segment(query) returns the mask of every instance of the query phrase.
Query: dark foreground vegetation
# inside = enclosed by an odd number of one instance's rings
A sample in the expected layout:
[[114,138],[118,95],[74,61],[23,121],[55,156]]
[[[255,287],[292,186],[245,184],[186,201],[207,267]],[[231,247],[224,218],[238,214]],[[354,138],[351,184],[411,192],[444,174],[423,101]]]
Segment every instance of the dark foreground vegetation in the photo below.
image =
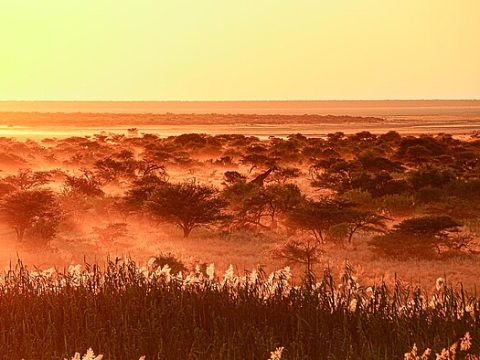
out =
[[29,272],[21,263],[3,275],[0,296],[0,346],[2,359],[59,359],[91,347],[109,359],[137,359],[144,354],[149,359],[268,359],[271,350],[284,346],[282,359],[401,359],[415,342],[420,350],[430,346],[436,353],[469,332],[474,340],[470,350],[478,353],[480,333],[480,300],[459,289],[448,287],[440,278],[432,295],[398,282],[390,289],[382,282],[367,288],[359,284],[348,264],[338,283],[333,280],[334,274],[327,270],[316,279],[311,273],[300,286],[292,286],[288,267],[269,275],[254,271],[238,278],[230,268],[221,278],[216,275],[211,265],[187,275],[174,274],[174,269],[154,259],[147,267],[140,268],[128,260],[109,261],[102,272],[98,266],[71,266],[63,274],[52,270]]

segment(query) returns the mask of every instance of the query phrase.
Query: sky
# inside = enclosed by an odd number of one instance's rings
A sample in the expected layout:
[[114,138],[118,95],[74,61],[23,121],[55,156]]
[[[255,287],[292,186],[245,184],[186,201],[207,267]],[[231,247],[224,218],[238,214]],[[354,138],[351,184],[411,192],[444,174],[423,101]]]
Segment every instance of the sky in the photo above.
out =
[[480,0],[160,0],[0,0],[0,100],[301,100],[356,99],[480,99]]

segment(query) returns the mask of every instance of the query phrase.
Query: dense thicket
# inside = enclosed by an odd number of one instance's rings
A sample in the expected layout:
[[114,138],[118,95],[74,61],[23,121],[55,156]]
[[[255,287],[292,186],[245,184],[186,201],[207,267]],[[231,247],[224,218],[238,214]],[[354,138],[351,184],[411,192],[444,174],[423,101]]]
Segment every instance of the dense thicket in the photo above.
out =
[[[443,134],[435,136],[403,136],[393,131],[380,135],[365,131],[355,134],[332,133],[324,138],[308,138],[300,134],[263,140],[251,136],[188,134],[163,138],[150,134],[125,136],[110,134],[62,139],[45,139],[40,143],[29,141],[23,143],[0,138],[4,154],[3,165],[18,170],[0,179],[0,214],[8,225],[16,232],[18,241],[46,245],[63,228],[79,222],[82,217],[103,218],[108,215],[109,223],[103,224],[104,229],[120,228],[117,223],[126,224],[147,218],[152,222],[169,222],[179,227],[186,238],[199,227],[206,226],[225,234],[241,230],[281,233],[290,238],[289,245],[297,244],[306,232],[320,244],[330,242],[343,246],[352,243],[360,234],[373,239],[370,243],[379,255],[401,257],[438,257],[479,252],[480,180],[480,142],[474,138],[462,140]],[[456,223],[455,232],[433,232],[421,238],[408,231],[399,232],[394,226],[403,220],[447,216]],[[181,179],[170,177],[169,172],[184,173]],[[42,163],[42,170],[30,169],[38,162]],[[103,233],[96,224],[94,234]],[[197,172],[203,177],[202,182],[196,178]]]

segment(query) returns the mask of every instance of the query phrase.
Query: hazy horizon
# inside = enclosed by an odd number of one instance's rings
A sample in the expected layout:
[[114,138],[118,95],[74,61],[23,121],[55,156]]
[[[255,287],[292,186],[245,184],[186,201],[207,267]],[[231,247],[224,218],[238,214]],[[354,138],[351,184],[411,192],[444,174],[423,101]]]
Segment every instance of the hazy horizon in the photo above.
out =
[[195,102],[202,102],[206,103],[213,102],[423,102],[439,102],[443,101],[447,102],[470,101],[480,101],[480,97],[476,98],[369,98],[356,98],[316,99],[304,99],[300,98],[284,99],[213,99],[209,100],[195,99],[189,99],[185,100],[179,99],[166,100],[156,99],[145,99],[141,100],[131,99],[52,99],[48,100],[36,99],[0,99],[0,103],[31,102],[41,102],[45,103],[60,102],[168,102],[172,103]]
[[216,113],[220,114],[281,115],[301,115],[305,114],[322,115],[377,116],[389,117],[394,116],[420,116],[431,115],[480,117],[480,100],[340,100],[262,101],[255,101],[0,101],[0,112],[31,112],[54,113],[99,113],[164,114],[168,113],[181,114],[205,114]]

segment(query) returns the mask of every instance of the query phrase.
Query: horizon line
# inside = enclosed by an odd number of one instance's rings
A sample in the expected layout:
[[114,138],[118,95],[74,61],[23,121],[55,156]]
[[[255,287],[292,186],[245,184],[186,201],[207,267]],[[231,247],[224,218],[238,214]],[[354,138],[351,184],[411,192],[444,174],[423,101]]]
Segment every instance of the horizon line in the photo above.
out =
[[90,99],[79,99],[43,100],[39,99],[35,100],[31,99],[20,99],[6,100],[0,99],[0,102],[46,102],[44,103],[51,102],[166,102],[193,103],[218,102],[353,102],[358,101],[356,102],[395,101],[480,101],[480,98],[395,98],[385,99],[283,99],[285,100],[279,99],[243,100],[239,99],[235,100],[154,100],[150,99],[144,100],[112,100]]

